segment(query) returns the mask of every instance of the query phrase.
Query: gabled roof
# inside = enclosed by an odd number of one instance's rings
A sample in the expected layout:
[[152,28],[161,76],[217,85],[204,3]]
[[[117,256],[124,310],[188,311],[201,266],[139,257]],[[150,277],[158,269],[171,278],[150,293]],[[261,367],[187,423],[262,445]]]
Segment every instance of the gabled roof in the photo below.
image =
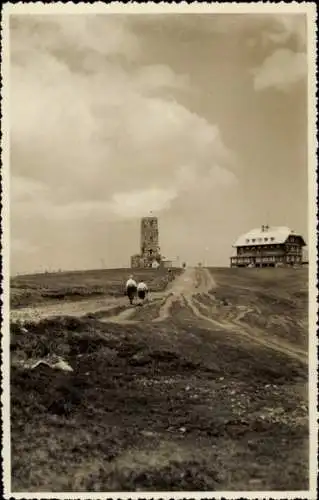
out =
[[284,243],[290,235],[292,235],[301,238],[304,247],[306,244],[302,236],[295,233],[290,228],[285,226],[275,227],[269,227],[263,230],[263,225],[262,227],[253,229],[239,237],[233,246],[235,247],[246,246],[264,245],[273,244],[280,244]]

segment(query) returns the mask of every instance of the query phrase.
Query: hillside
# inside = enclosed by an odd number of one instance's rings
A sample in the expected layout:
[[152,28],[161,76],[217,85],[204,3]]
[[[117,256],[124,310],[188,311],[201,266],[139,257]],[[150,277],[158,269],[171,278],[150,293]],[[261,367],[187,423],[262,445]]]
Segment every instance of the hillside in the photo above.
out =
[[[151,284],[151,298],[142,306],[129,307],[121,287],[128,271],[111,271],[94,275],[60,276],[34,284],[39,278],[25,279],[25,289],[40,291],[41,304],[36,303],[36,295],[29,295],[27,308],[19,307],[11,310],[11,355],[12,479],[14,491],[92,491],[297,490],[308,488],[307,315],[307,274],[306,270],[268,269],[263,270],[209,269],[188,269],[183,273],[176,271],[176,280],[169,284],[165,270],[161,277],[152,270],[146,279]],[[83,300],[59,298],[56,305],[44,295],[43,290],[65,290],[74,287],[87,287]],[[57,355],[74,370],[69,372],[43,365],[31,370],[26,362],[52,358]],[[96,285],[103,289],[102,296],[88,298],[89,293]],[[24,288],[20,277],[12,286]]]
[[[56,303],[61,300],[78,301],[79,299],[105,297],[118,297],[123,296],[124,286],[130,274],[134,271],[134,275],[137,280],[144,280],[149,284],[153,291],[163,291],[167,284],[167,270],[163,269],[108,269],[104,270],[80,271],[55,273],[48,273],[29,275],[23,275],[12,278],[10,284],[10,299],[12,308],[51,303]],[[181,269],[172,269],[173,276],[177,275],[181,273]]]

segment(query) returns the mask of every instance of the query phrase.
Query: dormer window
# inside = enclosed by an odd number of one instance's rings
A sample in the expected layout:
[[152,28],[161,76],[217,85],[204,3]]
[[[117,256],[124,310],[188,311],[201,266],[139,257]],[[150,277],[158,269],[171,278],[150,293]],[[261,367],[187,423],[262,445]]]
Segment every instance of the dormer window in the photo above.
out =
[[264,238],[264,241],[267,242],[268,240],[268,238]]
[[254,237],[252,240],[253,244],[256,240]]
[[246,239],[246,243],[249,243],[250,240],[248,239]]
[[271,237],[270,240],[273,241],[276,239],[273,237]]

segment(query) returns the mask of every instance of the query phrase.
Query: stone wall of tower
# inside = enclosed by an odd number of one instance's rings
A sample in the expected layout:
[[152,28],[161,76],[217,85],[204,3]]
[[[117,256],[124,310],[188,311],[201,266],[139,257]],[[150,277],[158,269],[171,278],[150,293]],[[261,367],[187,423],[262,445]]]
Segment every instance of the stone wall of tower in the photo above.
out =
[[158,221],[157,217],[145,217],[141,219],[141,254],[143,257],[146,267],[152,263],[154,259],[160,260],[159,235]]
[[155,256],[159,251],[159,240],[158,221],[156,217],[144,217],[141,221],[141,254],[147,256]]
[[131,268],[143,268],[154,267],[155,264],[154,261],[157,261],[159,265],[161,263],[161,259],[159,243],[159,234],[158,221],[157,217],[145,217],[141,219],[140,234],[140,254],[131,256]]

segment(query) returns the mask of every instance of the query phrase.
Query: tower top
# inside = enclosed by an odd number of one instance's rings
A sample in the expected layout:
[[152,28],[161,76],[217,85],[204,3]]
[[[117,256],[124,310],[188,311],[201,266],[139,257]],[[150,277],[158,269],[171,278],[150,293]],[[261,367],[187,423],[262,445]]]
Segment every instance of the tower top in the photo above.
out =
[[157,220],[159,219],[155,216],[151,214],[150,215],[142,217],[141,219],[142,221],[151,220]]

